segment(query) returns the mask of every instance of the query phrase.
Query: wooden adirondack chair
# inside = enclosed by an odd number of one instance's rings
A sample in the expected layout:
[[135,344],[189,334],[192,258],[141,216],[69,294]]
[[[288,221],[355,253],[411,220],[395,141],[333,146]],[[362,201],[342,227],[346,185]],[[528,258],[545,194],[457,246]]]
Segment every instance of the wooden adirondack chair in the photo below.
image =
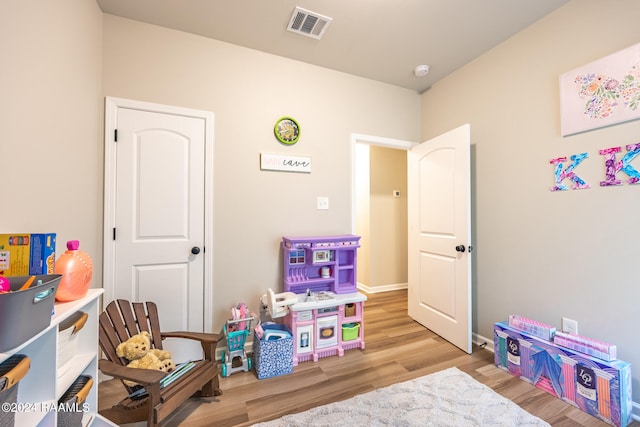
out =
[[[154,302],[134,303],[124,300],[110,302],[99,318],[99,342],[106,358],[99,361],[99,369],[104,374],[122,380],[130,380],[142,385],[148,393],[146,397],[134,399],[127,397],[111,408],[100,411],[101,415],[120,425],[147,420],[147,426],[160,426],[163,420],[188,399],[193,396],[207,397],[221,395],[218,365],[215,360],[215,351],[218,341],[225,337],[221,334],[185,332],[161,332],[157,308]],[[161,389],[160,381],[166,374],[161,371],[127,368],[128,361],[117,356],[116,349],[118,344],[143,331],[150,332],[153,348],[162,349],[162,339],[167,338],[186,338],[200,341],[203,350],[204,358],[196,362],[196,366],[179,378]],[[123,384],[129,395],[136,389]]]

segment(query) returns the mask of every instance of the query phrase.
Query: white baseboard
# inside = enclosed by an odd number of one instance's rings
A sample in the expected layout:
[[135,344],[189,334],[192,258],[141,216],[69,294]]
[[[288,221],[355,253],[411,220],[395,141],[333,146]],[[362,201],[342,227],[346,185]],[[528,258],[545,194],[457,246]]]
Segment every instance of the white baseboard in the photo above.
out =
[[376,286],[368,286],[358,282],[357,285],[358,289],[366,293],[371,294],[400,290],[407,289],[408,287],[408,283],[404,283],[392,284]]
[[490,339],[480,335],[474,332],[472,335],[472,342],[477,345],[493,353],[494,352],[493,339]]

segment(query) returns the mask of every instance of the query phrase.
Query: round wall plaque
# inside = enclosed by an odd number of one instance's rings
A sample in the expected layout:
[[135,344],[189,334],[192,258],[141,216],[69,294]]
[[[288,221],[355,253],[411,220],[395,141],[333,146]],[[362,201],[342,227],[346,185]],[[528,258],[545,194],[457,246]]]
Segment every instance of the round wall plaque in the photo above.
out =
[[296,120],[290,117],[281,117],[276,123],[274,127],[274,131],[275,135],[280,142],[287,145],[291,145],[295,144],[298,140],[300,136],[300,129],[299,125]]

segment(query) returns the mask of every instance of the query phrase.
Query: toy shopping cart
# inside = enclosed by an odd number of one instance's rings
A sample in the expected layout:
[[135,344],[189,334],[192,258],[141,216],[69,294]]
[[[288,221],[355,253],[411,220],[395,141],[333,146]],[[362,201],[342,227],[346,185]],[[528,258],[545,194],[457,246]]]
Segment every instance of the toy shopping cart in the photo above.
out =
[[246,354],[244,348],[246,340],[250,333],[251,329],[251,324],[254,319],[252,316],[245,318],[227,321],[223,328],[227,341],[227,347],[225,351],[222,355],[222,376],[226,377],[233,373],[241,371],[249,372],[252,368],[252,361]]

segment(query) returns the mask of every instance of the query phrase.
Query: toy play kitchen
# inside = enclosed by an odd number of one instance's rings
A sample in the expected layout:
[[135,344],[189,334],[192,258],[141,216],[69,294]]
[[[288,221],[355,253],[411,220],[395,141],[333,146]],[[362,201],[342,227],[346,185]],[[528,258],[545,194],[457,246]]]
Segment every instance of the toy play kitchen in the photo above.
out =
[[360,237],[352,235],[317,237],[283,237],[284,278],[283,285],[285,292],[277,294],[270,289],[263,298],[273,319],[284,317],[284,323],[291,330],[294,340],[293,365],[310,360],[316,362],[319,358],[334,355],[342,356],[345,350],[357,348],[364,349],[364,319],[363,312],[366,296],[357,291],[356,272],[357,251]]
[[357,260],[357,253],[360,237],[353,235],[341,235],[337,236],[311,237],[283,237],[282,245],[283,251],[283,288],[285,292],[292,292],[296,294],[302,294],[309,290],[313,292],[328,291],[340,294],[357,292],[356,270]]

